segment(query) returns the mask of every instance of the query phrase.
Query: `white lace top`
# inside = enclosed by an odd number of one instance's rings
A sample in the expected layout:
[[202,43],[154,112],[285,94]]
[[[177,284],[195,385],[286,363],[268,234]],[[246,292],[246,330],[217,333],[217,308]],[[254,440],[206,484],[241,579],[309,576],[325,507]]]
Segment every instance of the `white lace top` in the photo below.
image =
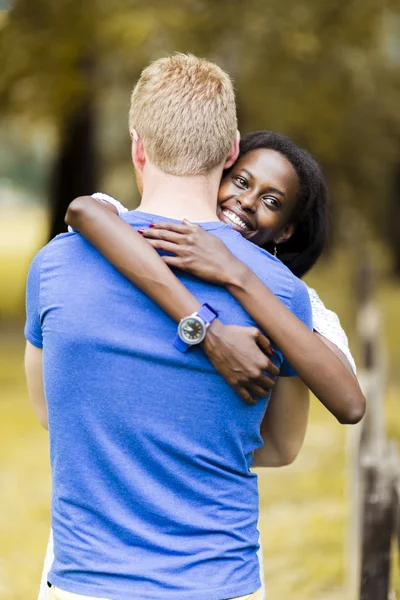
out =
[[341,326],[340,321],[336,313],[326,308],[322,301],[315,290],[307,286],[312,308],[312,312],[313,326],[314,330],[334,344],[345,356],[349,362],[355,374],[356,372],[356,367],[355,362],[349,348],[348,340],[346,334]]

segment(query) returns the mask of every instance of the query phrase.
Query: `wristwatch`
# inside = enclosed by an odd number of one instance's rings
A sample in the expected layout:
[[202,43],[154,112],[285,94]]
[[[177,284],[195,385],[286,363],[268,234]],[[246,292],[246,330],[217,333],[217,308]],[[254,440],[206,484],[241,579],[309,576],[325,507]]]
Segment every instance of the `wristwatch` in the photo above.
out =
[[205,303],[198,312],[196,312],[189,316],[182,319],[178,326],[177,336],[175,338],[173,344],[180,352],[186,352],[191,346],[200,344],[204,340],[208,328],[214,319],[218,317],[218,313],[209,305]]

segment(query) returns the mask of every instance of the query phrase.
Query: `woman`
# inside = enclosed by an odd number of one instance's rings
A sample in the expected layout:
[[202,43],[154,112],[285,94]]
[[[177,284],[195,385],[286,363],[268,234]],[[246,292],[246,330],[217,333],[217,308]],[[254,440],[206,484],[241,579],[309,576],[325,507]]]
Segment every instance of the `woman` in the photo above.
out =
[[[298,148],[286,138],[270,132],[255,132],[245,137],[241,145],[241,153],[237,162],[223,178],[219,194],[219,216],[247,238],[271,251],[276,246],[280,258],[296,275],[301,276],[310,268],[322,251],[326,230],[327,195],[324,181],[317,163],[304,151]],[[317,349],[328,363],[337,366],[338,361],[320,342],[310,341],[310,336],[302,331],[290,311],[281,310],[281,305],[257,279],[253,277],[253,284],[259,291],[259,298],[246,298],[232,285],[230,290],[245,306],[248,313],[273,340],[308,386],[339,420],[346,422],[358,420],[363,409],[359,391],[353,380],[343,370],[342,381],[336,380],[338,373],[329,372],[326,364],[318,364],[319,370],[310,369],[311,354]],[[138,236],[129,226],[109,214],[91,198],[74,201],[67,214],[67,221],[73,223],[119,270],[157,302],[175,321],[180,319],[176,304],[182,309],[182,296],[190,309],[189,297],[194,299],[182,286],[173,288],[171,271],[161,269],[161,262],[155,253],[151,254],[148,245],[139,242]],[[215,249],[206,256],[209,263],[217,251],[220,272],[235,276],[242,266],[221,244],[215,245],[215,239],[209,236],[204,251],[211,247]],[[162,249],[181,252],[180,244],[168,240],[174,233],[161,231],[165,244]],[[293,343],[306,343],[307,358]],[[179,258],[164,257],[166,263],[177,266]],[[219,280],[217,275],[214,282],[230,286],[229,277]],[[149,224],[155,217],[138,212]],[[275,309],[269,320],[265,318],[265,310]],[[254,302],[260,305],[260,297],[266,302],[254,311]],[[146,278],[150,268],[153,280],[150,285]],[[202,277],[207,279],[209,274],[203,269]],[[154,245],[161,249],[160,242],[154,241]],[[155,234],[147,231],[147,237]],[[328,387],[326,377],[330,378]]]
[[[314,263],[322,251],[326,235],[327,197],[325,184],[319,167],[309,155],[284,137],[270,132],[254,132],[242,140],[238,162],[224,175],[219,192],[218,217],[249,240],[276,254],[297,276],[302,276]],[[161,258],[168,265],[179,268],[213,283],[226,286],[264,331],[271,336],[286,356],[292,354],[292,364],[295,368],[303,349],[289,347],[296,345],[295,324],[285,313],[280,317],[279,301],[268,296],[268,292],[257,278],[251,278],[242,265],[227,249],[222,242],[199,227],[186,222],[179,224],[170,222],[140,230],[154,248],[168,253]],[[143,253],[147,248],[134,230],[118,219],[92,198],[83,198],[73,202],[67,214],[67,222],[84,235],[130,280],[143,289],[143,280],[149,260],[159,266],[159,281],[171,276],[156,254]],[[308,390],[298,378],[278,378],[261,429],[264,446],[253,455],[255,466],[279,466],[293,461],[304,439],[308,414]],[[323,358],[332,361],[332,375],[341,378],[356,391],[350,406],[340,402],[347,390],[340,388],[341,382],[326,377],[326,364],[320,366],[325,375],[314,390],[341,422],[354,422],[360,419],[364,410],[364,400],[354,379],[347,372],[355,366],[336,315],[327,311],[315,293],[309,290],[313,306],[314,328],[332,352],[325,353]],[[175,297],[163,298],[163,288],[160,284],[160,291],[152,289],[152,296],[172,318],[177,318],[174,308]],[[242,276],[256,292],[248,298],[239,282]],[[107,209],[115,209],[115,202],[100,195],[99,200],[108,203]],[[40,599],[47,597],[44,577]],[[332,386],[336,386],[337,394],[329,395]],[[304,370],[303,364],[298,363],[297,372]],[[286,315],[289,323],[287,329],[283,324]],[[265,303],[256,300],[265,297]],[[46,564],[44,573],[49,572]],[[338,363],[337,356],[344,364]]]

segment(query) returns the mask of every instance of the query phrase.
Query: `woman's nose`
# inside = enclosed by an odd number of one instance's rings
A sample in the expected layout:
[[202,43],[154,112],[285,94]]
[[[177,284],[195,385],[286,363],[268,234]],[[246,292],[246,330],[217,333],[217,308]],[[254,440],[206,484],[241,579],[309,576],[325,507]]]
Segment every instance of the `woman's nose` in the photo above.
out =
[[253,213],[256,211],[256,204],[257,200],[256,195],[249,193],[245,194],[241,194],[238,198],[238,201],[240,204],[243,210]]

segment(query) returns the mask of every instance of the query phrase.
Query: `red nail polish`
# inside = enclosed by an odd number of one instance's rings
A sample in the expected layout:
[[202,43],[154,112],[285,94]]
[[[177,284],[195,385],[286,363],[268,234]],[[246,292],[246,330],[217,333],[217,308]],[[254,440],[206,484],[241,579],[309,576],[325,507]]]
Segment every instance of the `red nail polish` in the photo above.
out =
[[154,224],[152,222],[149,226],[150,228],[154,228]]
[[138,231],[137,229],[138,233],[143,233],[144,231],[144,229],[138,229]]

